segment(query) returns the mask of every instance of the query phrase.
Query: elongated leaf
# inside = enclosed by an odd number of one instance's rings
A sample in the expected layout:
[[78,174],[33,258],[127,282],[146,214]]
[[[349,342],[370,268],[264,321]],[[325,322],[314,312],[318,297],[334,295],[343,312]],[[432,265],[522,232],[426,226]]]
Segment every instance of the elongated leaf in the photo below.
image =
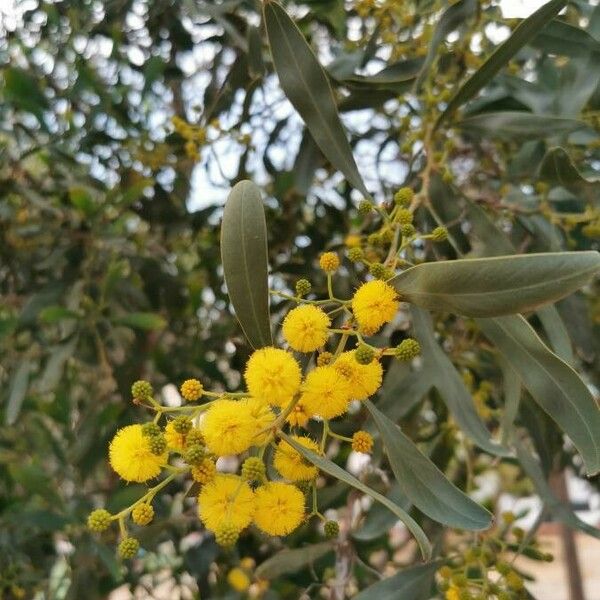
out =
[[279,435],[297,451],[320,470],[344,482],[358,490],[368,495],[375,500],[385,506],[401,520],[411,532],[415,538],[419,546],[424,560],[428,560],[431,556],[431,546],[424,532],[409,514],[389,499],[369,487],[357,479],[349,473],[331,461],[315,453],[301,445],[284,433],[280,431]]
[[265,24],[275,68],[284,92],[307,126],[314,140],[334,167],[342,172],[350,183],[364,195],[370,196],[360,175],[337,110],[329,80],[303,35],[281,6],[275,1],[266,1],[263,6]]
[[428,313],[413,306],[411,312],[415,335],[421,346],[423,360],[426,366],[427,372],[431,374],[432,383],[442,397],[453,417],[463,431],[481,448],[495,455],[508,455],[509,451],[490,440],[490,434],[477,412],[472,398],[457,370],[435,340],[431,318]]
[[537,310],[536,313],[541,322],[553,349],[556,354],[569,365],[575,366],[575,359],[569,334],[563,321],[556,307],[552,305],[548,305]]
[[271,580],[289,573],[294,573],[311,564],[333,550],[333,546],[331,542],[323,542],[295,549],[287,549],[280,552],[271,557],[259,565],[256,570],[256,576],[260,578]]
[[562,147],[553,147],[545,155],[539,170],[539,177],[552,183],[568,187],[586,185],[597,185],[600,180],[600,177],[586,178],[582,175],[574,164],[567,152]]
[[600,442],[597,438],[600,430],[600,412],[588,388],[575,371],[547,348],[524,318],[520,316],[512,316],[501,319],[478,319],[477,321],[485,335],[496,345],[510,365],[519,375],[524,385],[535,400],[570,438],[582,456],[587,473],[592,475],[600,471]]
[[519,410],[521,394],[521,382],[519,377],[515,370],[511,367],[507,360],[501,357],[501,363],[503,382],[504,408],[501,420],[502,432],[502,441],[504,445],[510,445],[513,439],[514,429],[514,422]]
[[539,33],[546,24],[554,18],[567,3],[567,0],[551,0],[521,22],[507,40],[501,44],[474,74],[460,87],[436,122],[436,128],[444,121],[458,108],[472,98],[493,79],[496,74],[510,61],[513,56]]
[[517,313],[530,310],[565,297],[585,284],[593,274],[600,270],[600,254],[594,251],[582,252],[546,253],[423,263],[409,269],[391,281],[403,300],[429,310],[445,310],[472,317],[486,317]]
[[27,392],[29,381],[29,376],[32,363],[28,360],[23,360],[15,372],[11,380],[10,389],[8,396],[8,400],[5,412],[5,423],[10,426],[15,423],[21,410],[22,404]]
[[491,525],[492,516],[489,512],[475,502],[450,482],[431,460],[424,455],[411,440],[402,432],[400,428],[375,407],[370,401],[364,402],[379,430],[392,469],[401,489],[414,505],[431,518],[450,527],[471,530],[483,530]]
[[250,344],[255,348],[272,345],[272,337],[269,317],[267,239],[266,223],[262,199],[258,187],[250,181],[241,181],[234,186],[228,198],[224,211],[221,232],[221,255],[225,280],[229,296],[239,322]]
[[582,129],[588,129],[586,123],[575,119],[558,117],[549,115],[539,115],[522,111],[503,111],[499,112],[488,112],[466,118],[456,123],[456,127],[467,130],[471,133],[503,139],[527,139],[552,137],[557,135],[570,133]]
[[542,469],[539,463],[521,443],[517,442],[516,444],[518,460],[534,485],[537,493],[540,497],[549,511],[555,518],[571,528],[587,533],[587,534],[600,539],[600,529],[592,526],[579,519],[569,506],[560,501],[555,495],[547,482]]
[[119,325],[123,325],[137,329],[148,330],[156,330],[163,329],[167,324],[164,318],[156,313],[146,312],[134,312],[114,319],[113,322]]
[[366,588],[357,595],[353,597],[353,600],[427,600],[431,597],[432,586],[434,577],[436,571],[443,563],[443,561],[435,561],[430,563],[415,566],[404,569],[393,575]]
[[559,54],[571,57],[585,57],[592,53],[596,53],[600,52],[600,43],[585,30],[555,18],[547,24],[544,28],[531,42],[532,45],[545,51],[552,54]]
[[[359,541],[370,541],[389,533],[390,530],[397,521],[397,517],[381,504],[374,503],[370,508],[360,528],[352,532],[352,537]],[[399,484],[396,482],[386,495],[388,499],[399,506],[406,511],[410,510],[411,504],[407,497],[401,492]]]
[[415,83],[415,91],[419,91],[427,77],[430,69],[438,52],[438,48],[449,34],[463,24],[477,10],[477,0],[460,0],[446,9],[439,19],[430,42],[424,65]]

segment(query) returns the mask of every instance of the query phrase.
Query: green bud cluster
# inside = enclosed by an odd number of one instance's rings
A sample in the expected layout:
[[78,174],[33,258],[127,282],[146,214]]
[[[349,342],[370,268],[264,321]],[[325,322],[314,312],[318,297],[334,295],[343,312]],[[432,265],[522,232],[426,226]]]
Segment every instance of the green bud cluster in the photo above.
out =
[[358,262],[362,260],[364,256],[364,254],[363,250],[359,247],[353,247],[355,248],[350,248],[347,252],[348,259],[352,262]]
[[218,544],[223,547],[228,548],[233,547],[236,543],[239,537],[239,532],[237,528],[231,524],[224,524],[219,527],[215,533],[215,539]]
[[327,520],[324,525],[324,531],[325,537],[329,539],[333,539],[337,537],[339,533],[339,525],[337,521]]
[[141,526],[145,526],[149,524],[152,520],[154,516],[154,510],[152,506],[147,503],[143,502],[136,505],[133,509],[131,515],[134,523]]
[[144,380],[139,380],[134,382],[131,388],[132,397],[136,400],[144,400],[149,398],[153,396],[153,390],[152,386],[148,381]]
[[149,422],[142,425],[142,433],[144,436],[151,437],[160,435],[162,432],[161,428],[157,424],[152,422]]
[[394,198],[395,203],[399,206],[403,206],[405,207],[409,205],[412,201],[414,197],[414,192],[411,188],[407,187],[402,187],[395,193]]
[[188,433],[186,437],[186,444],[190,446],[196,444],[203,446],[205,445],[205,440],[203,435],[200,430],[196,428],[192,428]]
[[420,345],[417,340],[411,338],[407,338],[400,343],[395,349],[394,353],[396,358],[399,360],[406,361],[411,360],[420,354],[421,350]]
[[89,514],[87,521],[87,525],[90,530],[96,532],[102,532],[106,530],[109,526],[111,521],[111,514],[107,510],[103,509],[96,509]]
[[436,227],[431,233],[431,239],[435,242],[442,242],[448,239],[448,230],[444,227],[439,226],[441,227]]
[[395,222],[401,225],[405,225],[412,224],[414,218],[413,214],[409,209],[403,208],[398,208],[395,214],[394,219]]
[[295,288],[297,294],[300,298],[308,294],[311,290],[311,283],[306,279],[301,279],[296,282]]
[[149,438],[149,445],[151,453],[155,455],[161,455],[166,451],[167,447],[167,443],[164,435],[160,434],[159,435],[153,436]]
[[180,434],[185,435],[191,430],[193,425],[191,419],[185,416],[179,416],[174,419],[173,423],[173,427],[176,432]]
[[242,478],[249,483],[262,483],[266,477],[266,470],[264,462],[259,457],[249,457],[243,463],[241,471]]
[[381,263],[374,263],[370,265],[369,270],[370,274],[374,277],[378,279],[385,279],[387,271],[386,267]]
[[368,200],[362,200],[359,205],[358,210],[359,214],[360,214],[364,216],[368,214],[372,211],[374,207],[373,203]]
[[120,558],[125,559],[130,559],[134,558],[137,554],[140,546],[139,542],[136,538],[130,537],[125,537],[120,541],[118,548],[118,554]]
[[358,363],[364,365],[368,365],[374,360],[375,352],[373,348],[365,344],[360,344],[357,348],[355,352],[355,358]]
[[185,453],[185,461],[190,465],[195,465],[201,462],[205,455],[205,451],[204,447],[198,444],[194,444],[190,445],[188,443],[187,449]]
[[413,236],[416,232],[416,230],[413,224],[411,223],[405,223],[400,226],[400,231],[403,237],[409,237]]

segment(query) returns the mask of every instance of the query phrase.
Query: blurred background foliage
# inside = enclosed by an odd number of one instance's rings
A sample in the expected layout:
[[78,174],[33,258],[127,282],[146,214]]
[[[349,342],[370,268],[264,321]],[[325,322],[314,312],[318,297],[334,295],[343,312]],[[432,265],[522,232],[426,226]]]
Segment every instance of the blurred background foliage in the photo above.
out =
[[[157,508],[161,521],[139,535],[148,552],[132,569],[124,569],[114,558],[114,539],[98,539],[84,530],[85,517],[94,506],[121,507],[140,494],[136,486],[123,486],[106,465],[106,445],[118,427],[141,418],[129,400],[131,381],[146,377],[158,388],[196,376],[208,387],[236,389],[249,350],[228,307],[219,258],[219,223],[223,202],[232,183],[245,176],[262,185],[266,195],[273,286],[291,286],[300,275],[309,277],[317,291],[324,285],[314,260],[324,248],[339,248],[357,220],[356,206],[360,196],[328,165],[279,88],[261,29],[259,1],[154,0],[64,1],[27,0],[0,9],[0,354],[0,595],[4,598],[101,598],[123,583],[150,590],[167,568],[176,583],[205,597],[237,597],[225,582],[226,565],[238,558],[219,555],[212,538],[200,534],[192,504],[177,487]],[[600,162],[600,9],[583,0],[576,0],[519,54],[463,112],[461,119],[443,126],[436,141],[437,163],[431,186],[432,201],[467,255],[490,255],[499,236],[519,252],[597,248],[600,229],[596,183]],[[475,69],[519,21],[504,18],[498,1],[308,0],[285,4],[327,68],[362,174],[377,199],[388,199],[401,184],[418,186],[425,126],[439,115],[455,84]],[[380,400],[414,437],[429,436],[433,458],[441,468],[458,464],[458,481],[465,476],[460,441],[435,390],[419,389],[404,366],[391,369]],[[544,337],[595,386],[600,385],[598,288],[569,297],[554,310],[532,321]],[[447,317],[436,322],[438,338],[467,381],[483,416],[495,424],[503,393],[486,344],[470,330],[467,320]],[[525,398],[518,419],[537,433],[534,440],[546,472],[569,465],[582,469],[553,423]],[[353,540],[357,580],[373,581],[367,562],[373,550],[385,552],[380,569],[395,563],[387,535],[390,518],[375,511]],[[290,576],[279,575],[268,597],[295,598],[314,581],[314,570],[293,568]],[[241,552],[260,563],[278,548],[247,538]],[[338,483],[321,490],[328,506],[350,505],[348,490]],[[516,493],[532,491],[518,469],[506,466],[510,489]],[[421,257],[454,258],[451,245],[418,246]],[[319,540],[315,531],[294,534],[293,545]],[[333,564],[331,553],[314,565],[319,573]],[[405,325],[390,333],[395,344],[407,334]],[[423,229],[433,226],[428,215],[417,215]],[[347,277],[348,294],[358,279]],[[284,305],[272,306],[275,320]]]

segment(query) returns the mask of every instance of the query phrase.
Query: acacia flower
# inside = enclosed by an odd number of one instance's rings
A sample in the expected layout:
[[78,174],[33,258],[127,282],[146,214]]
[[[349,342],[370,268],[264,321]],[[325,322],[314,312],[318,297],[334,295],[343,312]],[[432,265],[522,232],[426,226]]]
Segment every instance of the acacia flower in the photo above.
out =
[[229,455],[242,453],[255,443],[254,437],[257,432],[256,418],[252,414],[250,405],[244,401],[222,399],[214,402],[207,411],[201,423],[201,429],[207,448],[217,456]]
[[299,526],[305,515],[305,499],[301,491],[293,485],[280,482],[271,482],[258,488],[255,493],[255,507],[254,522],[262,531],[270,535],[287,535]]
[[313,305],[307,304],[292,309],[285,317],[282,328],[283,335],[290,347],[299,352],[312,352],[325,344],[328,334],[328,328],[331,322],[328,316],[323,310]]
[[394,317],[398,309],[399,304],[398,295],[395,289],[384,281],[378,280],[373,280],[361,285],[355,293],[352,302],[352,309],[355,317],[362,332],[366,335],[373,335],[386,323],[390,322]]
[[313,416],[317,415],[326,419],[334,418],[346,412],[349,400],[351,396],[351,390],[348,381],[333,367],[328,365],[316,368],[308,374],[302,388],[302,393],[300,401],[305,408],[307,413]]
[[231,474],[217,474],[211,481],[203,486],[198,498],[198,514],[207,529],[215,532],[223,524],[231,525],[240,531],[249,525],[254,514],[255,506],[254,493],[248,484],[239,477]]
[[[278,472],[286,479],[292,481],[301,481],[310,480],[316,477],[318,471],[316,467],[308,462],[297,450],[284,440],[281,440],[278,445],[274,456],[273,463]],[[301,445],[316,453],[319,453],[319,446],[310,438],[302,436],[292,436],[292,439]]]
[[356,360],[355,350],[343,353],[338,357],[333,366],[348,382],[352,390],[351,397],[357,400],[364,400],[375,393],[382,384],[383,368],[378,360],[372,360],[369,364],[365,365],[361,364]]

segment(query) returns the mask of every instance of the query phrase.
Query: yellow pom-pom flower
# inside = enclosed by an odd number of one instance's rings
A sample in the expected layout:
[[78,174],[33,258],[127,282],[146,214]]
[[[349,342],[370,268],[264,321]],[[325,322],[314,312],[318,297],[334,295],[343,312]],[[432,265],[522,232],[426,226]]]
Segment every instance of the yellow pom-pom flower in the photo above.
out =
[[206,447],[214,454],[218,456],[240,454],[252,446],[255,442],[254,437],[257,432],[256,420],[247,402],[221,399],[214,402],[205,414],[200,427],[205,440]]
[[216,474],[216,464],[211,458],[205,458],[197,464],[192,466],[191,471],[192,478],[197,482],[201,484],[205,484],[213,480]]
[[[300,453],[284,440],[281,440],[278,445],[274,456],[273,463],[277,471],[286,479],[292,481],[304,481],[313,479],[317,474],[317,468],[306,460]],[[297,443],[314,452],[319,454],[319,446],[311,439],[307,437],[295,436],[291,436]]]
[[181,384],[180,390],[182,397],[187,401],[195,401],[199,400],[202,396],[204,391],[202,384],[199,380],[195,379],[188,379]]
[[299,388],[301,380],[301,371],[298,363],[289,352],[272,347],[257,349],[251,356],[247,363],[244,377],[251,396],[261,399],[275,406],[284,407],[289,404]]
[[198,514],[207,529],[215,531],[223,524],[231,525],[240,531],[249,525],[254,515],[255,507],[255,495],[249,485],[236,475],[226,474],[217,474],[210,482],[204,485],[198,497]]
[[302,388],[302,393],[300,401],[305,408],[306,412],[312,416],[319,416],[326,419],[334,418],[346,412],[351,394],[351,390],[348,382],[333,366],[324,366],[316,368],[308,374]]
[[398,309],[399,304],[398,295],[395,289],[385,282],[380,280],[374,280],[363,284],[356,292],[352,300],[352,309],[355,317],[360,329],[366,335],[373,335],[386,323],[390,322],[394,317]]
[[293,485],[280,482],[271,482],[258,488],[255,493],[255,506],[254,523],[264,532],[273,536],[289,534],[299,526],[305,515],[305,499],[301,491]]
[[236,591],[241,593],[246,591],[250,586],[250,580],[248,576],[245,571],[238,567],[237,567],[230,570],[227,576],[227,581],[232,588]]
[[252,445],[257,446],[261,446],[265,444],[271,434],[268,429],[275,419],[275,415],[267,403],[257,398],[249,398],[241,401],[243,402],[254,422],[254,432],[252,440]]
[[150,451],[149,437],[142,435],[142,425],[136,424],[127,426],[117,431],[109,447],[109,458],[110,464],[114,471],[123,479],[130,482],[145,482],[159,475],[162,468],[167,462],[168,456],[167,452],[156,456]]
[[375,393],[382,384],[383,368],[378,360],[372,360],[369,364],[365,365],[358,363],[355,356],[355,351],[349,351],[341,354],[333,365],[349,383],[351,388],[351,398],[358,400],[364,400]]
[[373,438],[368,432],[360,430],[360,431],[355,432],[352,438],[352,448],[355,452],[364,453],[371,453],[373,446]]
[[325,344],[328,334],[328,328],[331,322],[326,313],[321,309],[313,305],[308,304],[296,307],[288,313],[283,322],[282,330],[284,338],[293,349],[300,352],[312,352]]
[[175,430],[175,425],[174,421],[170,421],[165,427],[164,436],[167,443],[168,448],[174,451],[181,452],[185,451],[186,443],[186,435],[179,433]]
[[340,264],[340,260],[337,254],[333,252],[325,252],[320,257],[319,264],[321,268],[325,271],[329,273],[333,273],[339,268]]

